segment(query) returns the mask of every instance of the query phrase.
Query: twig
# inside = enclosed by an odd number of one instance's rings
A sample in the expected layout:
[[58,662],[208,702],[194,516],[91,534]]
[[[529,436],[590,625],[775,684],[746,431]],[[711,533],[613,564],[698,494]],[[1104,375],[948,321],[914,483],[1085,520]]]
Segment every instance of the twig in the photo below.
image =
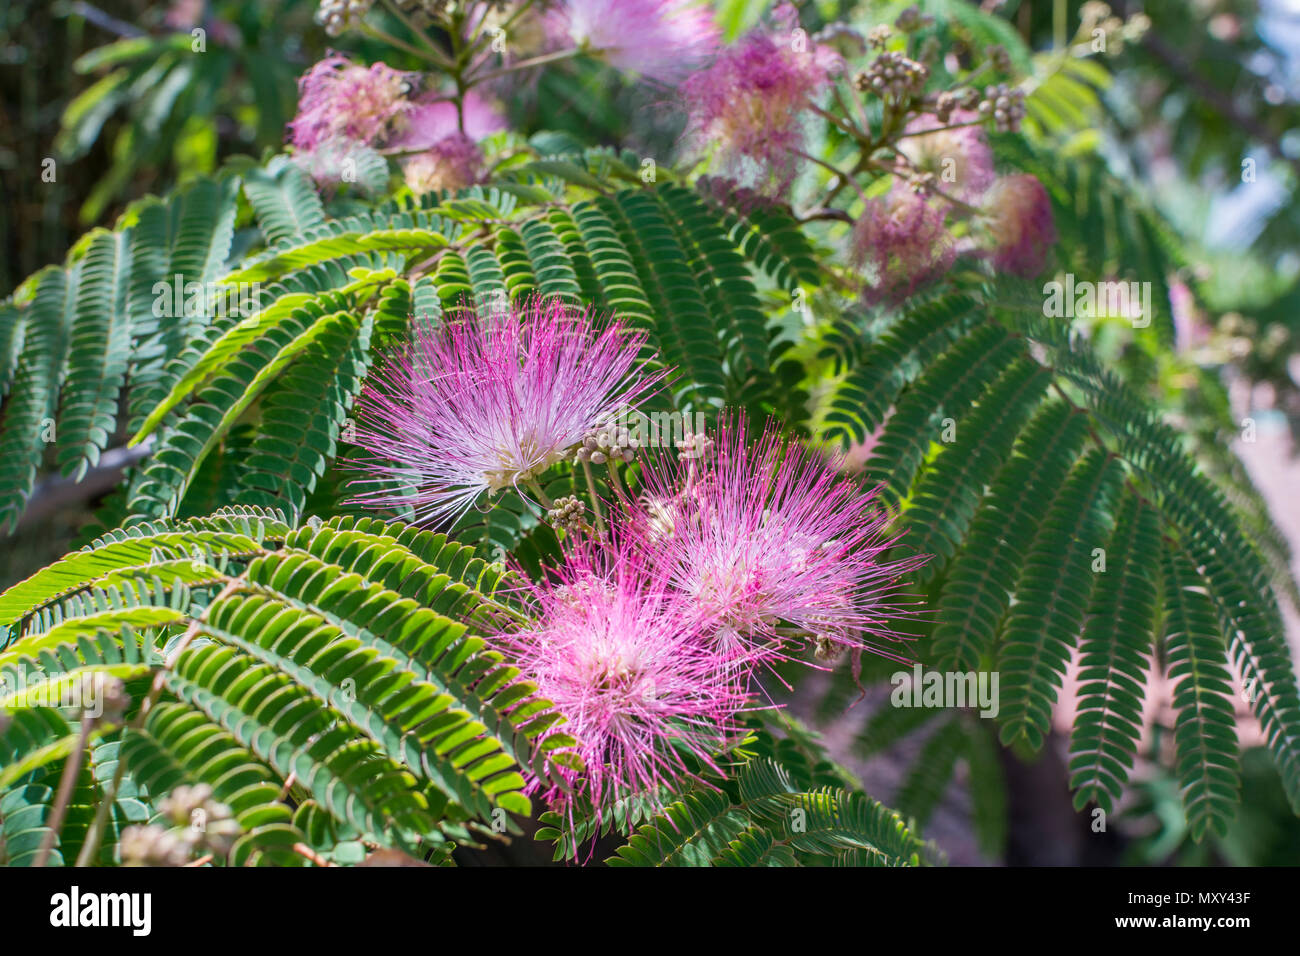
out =
[[80,773],[90,733],[94,725],[94,718],[83,715],[78,742],[74,751],[67,757],[50,818],[33,865],[37,867],[44,867],[53,848],[54,843],[61,829],[76,779]]
[[323,867],[333,867],[338,865],[323,857],[304,843],[298,842],[293,845],[292,850],[307,859],[315,865]]

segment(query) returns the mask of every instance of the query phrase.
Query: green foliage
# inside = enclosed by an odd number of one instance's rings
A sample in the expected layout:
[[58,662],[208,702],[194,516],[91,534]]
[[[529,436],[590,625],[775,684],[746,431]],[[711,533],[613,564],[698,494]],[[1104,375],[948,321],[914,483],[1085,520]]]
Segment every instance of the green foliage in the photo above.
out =
[[[793,737],[778,738],[755,722],[747,738],[736,746],[725,776],[705,772],[698,783],[670,797],[661,811],[635,814],[648,817],[607,862],[613,866],[914,866],[933,862],[933,852],[897,814],[861,793],[813,748],[806,747]],[[610,820],[597,821],[588,814],[571,822],[558,813],[546,814],[538,839],[555,839],[557,858],[582,853],[581,838],[609,830]]]
[[[508,554],[535,569],[559,544],[517,500],[469,515],[445,537],[349,515],[347,454],[352,405],[378,350],[402,346],[412,315],[437,323],[448,309],[547,294],[617,315],[645,330],[661,362],[676,369],[659,406],[692,413],[733,405],[818,441],[871,447],[862,475],[898,513],[903,548],[934,555],[911,582],[934,612],[916,622],[919,657],[936,670],[997,670],[1002,677],[998,734],[1005,745],[1040,748],[1073,654],[1083,683],[1070,765],[1078,802],[1112,807],[1129,780],[1148,658],[1179,679],[1178,772],[1194,836],[1222,828],[1235,801],[1236,742],[1223,728],[1230,664],[1248,685],[1289,800],[1300,810],[1300,700],[1275,594],[1294,595],[1285,544],[1240,471],[1202,472],[1181,438],[1061,320],[1045,316],[1036,290],[962,275],[899,310],[872,314],[823,289],[835,312],[810,330],[791,328],[792,302],[830,274],[789,208],[675,182],[641,183],[635,157],[598,150],[509,163],[494,186],[383,201],[334,218],[293,166],[238,164],[165,200],[146,200],[21,287],[0,309],[0,520],[15,523],[55,434],[54,464],[76,478],[128,435],[153,446],[100,516],[114,531],[0,596],[0,616],[12,629],[5,665],[47,681],[73,671],[159,678],[159,702],[135,712],[122,732],[122,753],[144,752],[137,731],[168,751],[172,771],[130,783],[151,801],[164,782],[204,780],[201,761],[151,721],[202,719],[204,735],[270,781],[300,787],[291,819],[277,811],[265,850],[248,828],[247,859],[282,860],[287,834],[320,852],[362,840],[428,854],[434,844],[475,838],[497,809],[526,812],[519,768],[547,769],[564,756],[550,711],[510,696],[508,665],[484,653],[472,632],[484,609],[507,606],[484,559]],[[733,777],[668,795],[667,809],[624,808],[639,829],[618,857],[626,862],[900,862],[917,857],[910,829],[851,788],[742,747]],[[936,722],[896,802],[923,824],[955,771],[969,774],[982,844],[995,851],[1006,834],[995,741],[986,723],[958,714]],[[1067,236],[1105,226],[1110,239],[1086,255],[1067,239],[1067,263],[1098,278],[1118,262],[1163,275],[1169,265],[1155,220],[1122,204],[1109,179],[1049,179]],[[154,286],[180,275],[185,283],[260,283],[262,295],[252,313],[159,314]],[[870,752],[927,721],[924,714],[887,709],[868,721],[859,748]],[[610,823],[588,820],[560,834],[561,857]],[[560,467],[542,478],[552,496],[572,493],[573,474]],[[54,770],[68,734],[51,725],[44,740]],[[171,666],[153,659],[171,647],[183,647]],[[1168,336],[1163,320],[1143,334]],[[790,829],[797,809],[809,829]]]
[[[206,518],[143,523],[97,541],[4,593],[0,617],[13,639],[0,658],[0,754],[5,757],[0,792],[9,862],[22,864],[37,848],[62,772],[77,744],[85,701],[67,691],[92,674],[123,679],[131,701],[119,719],[95,725],[92,754],[73,808],[115,805],[111,825],[159,819],[158,800],[182,784],[208,784],[241,827],[228,863],[305,863],[293,846],[311,846],[298,818],[308,804],[332,826],[373,844],[425,855],[449,839],[470,842],[517,827],[506,814],[529,814],[522,767],[546,780],[560,765],[573,765],[570,738],[554,729],[564,719],[474,633],[486,614],[518,614],[499,587],[503,573],[445,537],[402,525],[345,518],[293,528],[278,513],[235,507]],[[86,831],[70,812],[57,844],[64,863],[83,850]],[[108,840],[95,858],[111,862],[115,841]]]

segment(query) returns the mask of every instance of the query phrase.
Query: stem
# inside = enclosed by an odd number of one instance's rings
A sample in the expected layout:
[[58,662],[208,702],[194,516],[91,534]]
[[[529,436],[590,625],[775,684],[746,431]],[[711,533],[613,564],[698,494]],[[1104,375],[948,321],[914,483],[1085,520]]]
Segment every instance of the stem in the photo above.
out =
[[622,480],[618,473],[615,459],[611,457],[607,461],[607,468],[610,479],[611,488],[618,497],[624,497],[624,488]]
[[952,125],[936,127],[932,129],[918,130],[900,133],[896,139],[927,135],[944,131],[962,128],[972,126],[978,126],[983,124],[984,120],[980,119]]
[[[870,137],[870,124],[865,105],[860,98],[854,96],[853,100],[858,109],[860,115],[853,117],[860,123],[860,129],[866,136]],[[853,116],[853,112],[844,98],[840,85],[833,85],[833,94],[836,102],[847,116]]]
[[383,0],[384,7],[410,31],[425,48],[437,58],[449,66],[451,64],[446,59],[444,52],[435,45],[428,37],[393,0]]
[[554,503],[535,478],[530,478],[525,481],[525,485],[536,495],[539,502],[548,510],[554,509]]
[[429,51],[415,46],[367,22],[362,22],[360,26],[363,33],[373,38],[402,50],[425,61],[430,62],[442,69],[448,69],[450,65],[443,55],[431,56]]
[[480,73],[468,78],[468,85],[472,86],[504,76],[514,72],[568,59],[584,53],[594,53],[598,51],[576,47],[568,50],[559,51],[541,55],[517,62],[486,73]]
[[596,528],[599,535],[604,538],[606,532],[605,524],[599,496],[595,486],[594,476],[589,462],[584,460],[582,464],[591,499],[596,521]]
[[793,154],[810,161],[828,170],[837,176],[841,182],[845,182],[853,187],[864,203],[868,200],[864,192],[851,175],[846,173],[830,163],[801,150],[791,149]]
[[304,843],[299,842],[294,844],[292,850],[302,856],[317,866],[324,867],[332,867],[337,865],[325,859]]
[[[222,599],[233,593],[243,582],[243,574],[228,582],[197,619],[192,622],[176,646],[157,672],[149,690],[131,727],[138,730],[143,727],[145,718],[162,691],[166,672],[172,668],[181,653],[193,640],[212,608]],[[105,829],[109,808],[115,801],[125,770],[125,760],[121,758],[119,741],[119,756],[113,780],[101,799],[77,860],[76,866],[88,866],[98,851]],[[124,727],[123,739],[128,729]]]
[[864,147],[870,144],[865,133],[847,120],[825,110],[810,101],[808,105],[811,110],[839,128]]
[[70,799],[75,780],[79,776],[90,733],[94,724],[94,719],[83,715],[77,747],[67,758],[48,825],[33,865],[37,867],[44,867],[52,850],[56,838],[60,832]]

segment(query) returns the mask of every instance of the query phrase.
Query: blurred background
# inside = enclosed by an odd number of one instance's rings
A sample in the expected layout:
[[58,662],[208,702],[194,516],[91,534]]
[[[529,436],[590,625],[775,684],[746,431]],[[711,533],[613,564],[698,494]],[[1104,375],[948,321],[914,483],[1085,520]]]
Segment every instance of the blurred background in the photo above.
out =
[[[1187,433],[1233,444],[1296,552],[1300,540],[1300,211],[1300,0],[1119,0],[1109,5],[1067,0],[932,0],[920,6],[940,19],[961,20],[965,6],[1001,16],[1012,38],[1037,54],[1065,48],[1090,23],[1106,35],[1105,81],[1095,101],[1060,110],[1061,122],[1034,135],[1062,155],[1091,156],[1162,214],[1184,252],[1179,272],[1168,277],[1179,334],[1176,354],[1155,354],[1114,323],[1087,330],[1107,358],[1144,388]],[[296,77],[332,47],[411,69],[401,53],[349,34],[332,40],[313,22],[316,0],[0,0],[0,296],[65,253],[90,227],[111,224],[132,200],[214,170],[233,155],[261,156],[279,149],[296,104]],[[1300,830],[1266,757],[1247,754],[1241,815],[1227,837],[1194,846],[1182,831],[1176,782],[1151,767],[1120,818],[1099,835],[1088,816],[1071,809],[1061,751],[1050,748],[1032,765],[1005,751],[995,755],[1005,771],[1006,832],[992,842],[971,823],[990,798],[973,791],[961,769],[937,794],[903,794],[928,805],[927,831],[956,863],[1300,863]],[[574,61],[513,92],[505,107],[516,130],[568,132],[584,141],[669,156],[679,128],[662,92],[615,82],[597,65]],[[39,487],[15,537],[0,540],[0,589],[70,549],[115,474],[76,486],[51,481]],[[906,787],[921,787],[907,767],[942,751],[923,736],[879,750],[861,742],[862,714],[876,703],[870,699],[837,716],[792,702],[877,797],[891,803]],[[895,18],[906,3],[809,2],[803,22],[847,21],[862,31]],[[718,19],[731,38],[758,22],[769,6],[760,0],[715,0]],[[1149,748],[1161,747],[1160,695],[1154,695]],[[1243,703],[1241,734],[1247,745],[1259,742]],[[1300,660],[1300,621],[1291,613],[1288,636]],[[1144,17],[1151,23],[1145,31],[1120,28]],[[1068,728],[1071,711],[1066,700],[1058,724]]]

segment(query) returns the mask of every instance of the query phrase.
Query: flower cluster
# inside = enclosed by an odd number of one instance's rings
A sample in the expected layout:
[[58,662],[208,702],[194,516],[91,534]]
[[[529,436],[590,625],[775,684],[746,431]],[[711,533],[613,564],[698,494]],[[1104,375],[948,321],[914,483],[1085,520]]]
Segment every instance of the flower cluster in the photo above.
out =
[[783,441],[770,427],[752,444],[747,441],[745,418],[722,418],[705,460],[650,458],[643,467],[644,498],[632,512],[633,540],[654,567],[667,570],[670,582],[689,600],[689,617],[709,634],[716,649],[741,661],[784,658],[809,641],[821,640],[846,650],[868,650],[890,657],[902,657],[892,645],[900,638],[882,622],[900,611],[889,599],[893,582],[920,563],[916,558],[889,562],[883,556],[895,542],[885,536],[891,516],[875,502],[876,493],[840,476],[822,457]]
[[[660,784],[695,767],[717,770],[713,755],[726,737],[736,732],[736,716],[747,703],[743,686],[731,677],[725,656],[700,637],[700,631],[660,570],[648,564],[642,554],[586,546],[573,549],[548,582],[526,584],[523,596],[533,623],[496,632],[493,641],[568,719],[563,729],[577,740],[577,752],[583,762],[587,797],[602,811],[633,795],[654,794]],[[567,770],[572,784],[579,773]],[[554,801],[560,796],[553,790],[546,795]]]
[[552,11],[553,24],[574,42],[618,69],[655,81],[672,84],[697,68],[712,55],[718,46],[720,32],[713,19],[711,8],[698,0],[566,0]]
[[299,80],[299,111],[289,126],[292,145],[302,151],[311,151],[340,139],[352,142],[371,143],[383,138],[393,126],[399,115],[411,108],[405,94],[409,87],[409,77],[379,61],[368,68],[354,63],[342,55],[330,55],[310,68]]
[[[614,320],[600,326],[559,299],[533,301],[485,316],[461,309],[442,324],[416,323],[409,346],[381,360],[358,401],[354,442],[367,452],[354,502],[412,510],[417,520],[452,521],[472,506],[509,491],[517,492],[563,540],[563,562],[540,581],[521,574],[519,613],[493,616],[486,635],[568,719],[562,730],[574,736],[585,770],[570,770],[559,760],[551,770],[571,777],[564,788],[547,788],[548,799],[560,804],[577,783],[602,812],[635,795],[656,800],[660,782],[686,771],[713,770],[744,709],[753,706],[761,672],[810,648],[823,663],[868,651],[901,658],[902,639],[890,623],[912,612],[898,596],[899,580],[924,559],[890,557],[889,515],[867,491],[819,454],[782,440],[772,427],[750,443],[744,418],[722,414],[712,436],[686,433],[672,450],[649,453],[623,417],[653,392],[665,371],[650,369],[645,336]],[[572,493],[551,502],[538,478],[557,466],[584,471],[593,495],[588,503]],[[600,499],[591,477],[594,468],[605,468],[613,494]]]
[[[717,768],[713,760],[736,731],[740,713],[755,705],[759,672],[810,647],[823,663],[869,651],[902,660],[903,639],[890,623],[913,612],[899,596],[899,580],[926,560],[921,555],[890,559],[889,515],[875,501],[875,493],[842,476],[819,455],[785,442],[770,427],[754,443],[747,442],[745,418],[722,416],[714,440],[692,435],[691,447],[706,454],[655,455],[642,462],[640,495],[623,494],[611,507],[606,531],[577,538],[551,581],[524,585],[529,623],[504,623],[490,638],[569,719],[563,730],[575,736],[586,771],[569,773],[571,786],[582,778],[599,813],[638,795],[654,802],[665,775]],[[549,517],[582,520],[573,498],[549,512]],[[547,794],[555,804],[565,799],[554,789]]]
[[688,137],[696,149],[717,148],[721,163],[738,178],[750,178],[776,192],[788,189],[798,170],[805,140],[804,122],[810,100],[827,86],[840,58],[829,49],[815,44],[811,49],[797,49],[795,44],[764,32],[754,32],[724,50],[710,67],[689,77],[681,87],[688,115]]
[[993,238],[992,260],[997,270],[1025,278],[1032,278],[1042,271],[1051,247],[1057,239],[1050,198],[1042,183],[1033,175],[1021,174],[1000,178],[985,195],[985,209],[989,230]]
[[288,128],[298,163],[321,185],[346,180],[346,169],[355,168],[366,152],[380,147],[401,154],[404,176],[412,191],[464,188],[480,181],[483,175],[483,157],[477,141],[504,127],[504,120],[490,103],[469,91],[459,105],[436,95],[411,96],[419,84],[419,76],[396,71],[379,62],[367,68],[333,54],[312,67],[299,81],[300,95],[298,113]]
[[899,142],[899,151],[916,171],[932,175],[940,189],[960,199],[971,200],[983,193],[994,182],[993,155],[976,112],[954,108],[945,118],[924,114],[910,122]]
[[572,457],[591,430],[601,426],[621,409],[635,406],[655,388],[657,374],[635,371],[646,337],[616,321],[597,330],[588,316],[555,299],[535,299],[521,307],[482,317],[466,309],[446,324],[416,323],[409,348],[386,355],[358,400],[355,443],[372,454],[357,503],[413,510],[417,520],[457,518],[484,496],[527,485],[550,466]]
[[864,298],[871,304],[887,303],[896,304],[909,296],[923,285],[939,277],[947,271],[956,255],[955,243],[945,224],[947,212],[944,208],[924,195],[897,184],[886,195],[867,201],[852,230],[852,251],[854,264],[865,272]]

